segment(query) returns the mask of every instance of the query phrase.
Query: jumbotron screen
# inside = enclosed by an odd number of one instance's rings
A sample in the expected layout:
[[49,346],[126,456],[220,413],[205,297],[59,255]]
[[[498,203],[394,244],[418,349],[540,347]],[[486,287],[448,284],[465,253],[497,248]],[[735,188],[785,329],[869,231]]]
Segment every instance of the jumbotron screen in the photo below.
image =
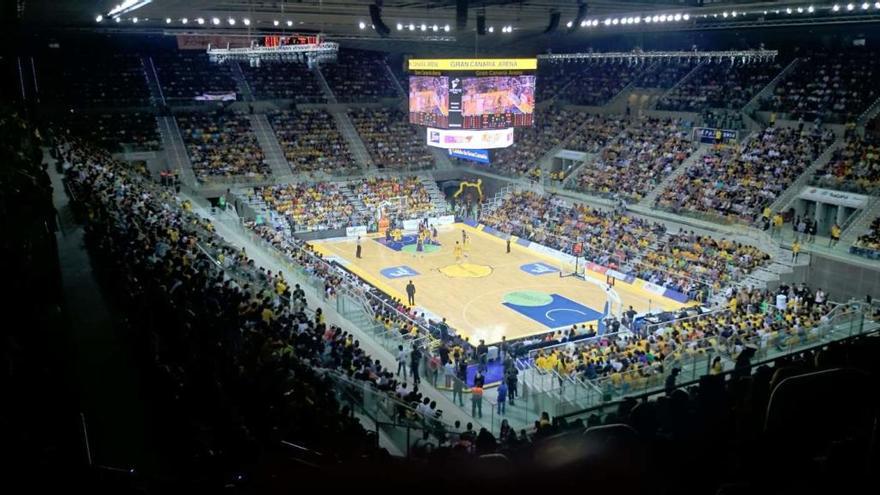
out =
[[535,102],[536,59],[450,59],[434,60],[412,59],[409,61],[410,79],[409,111],[412,124],[448,129],[500,129],[532,125]]

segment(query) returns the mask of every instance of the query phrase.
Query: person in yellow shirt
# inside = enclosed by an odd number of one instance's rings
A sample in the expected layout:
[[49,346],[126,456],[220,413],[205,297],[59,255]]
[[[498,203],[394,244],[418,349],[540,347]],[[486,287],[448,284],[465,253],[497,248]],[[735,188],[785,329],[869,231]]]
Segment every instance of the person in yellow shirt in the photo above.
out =
[[792,262],[796,262],[798,258],[799,253],[801,249],[801,245],[798,241],[794,241],[792,245]]
[[456,263],[460,263],[462,259],[462,247],[457,240],[456,243],[453,249],[453,254],[455,258]]
[[839,242],[841,233],[841,227],[836,223],[831,226],[830,232],[830,238],[829,247],[833,247]]

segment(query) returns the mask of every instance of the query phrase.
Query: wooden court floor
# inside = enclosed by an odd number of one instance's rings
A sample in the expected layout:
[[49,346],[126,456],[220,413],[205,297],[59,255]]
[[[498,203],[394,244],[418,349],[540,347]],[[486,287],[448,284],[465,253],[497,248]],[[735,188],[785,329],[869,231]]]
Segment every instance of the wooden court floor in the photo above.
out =
[[[461,223],[439,228],[440,246],[432,252],[417,254],[411,245],[398,251],[381,243],[378,237],[362,239],[362,258],[356,259],[356,239],[338,239],[310,242],[317,251],[340,262],[353,272],[393,297],[407,301],[405,286],[411,279],[416,288],[415,306],[431,318],[445,317],[450,326],[474,343],[483,338],[488,343],[499,342],[502,336],[512,339],[544,333],[559,328],[570,328],[572,324],[596,325],[609,304],[611,313],[616,314],[632,305],[638,313],[652,309],[674,310],[683,307],[681,303],[653,294],[638,287],[618,281],[611,293],[606,292],[604,275],[587,271],[587,281],[574,277],[559,277],[560,262],[551,256],[511,242],[511,253],[506,253],[506,241]],[[452,247],[462,239],[462,229],[469,235],[469,246],[463,259],[457,264]],[[571,272],[573,267],[565,267],[565,272]]]

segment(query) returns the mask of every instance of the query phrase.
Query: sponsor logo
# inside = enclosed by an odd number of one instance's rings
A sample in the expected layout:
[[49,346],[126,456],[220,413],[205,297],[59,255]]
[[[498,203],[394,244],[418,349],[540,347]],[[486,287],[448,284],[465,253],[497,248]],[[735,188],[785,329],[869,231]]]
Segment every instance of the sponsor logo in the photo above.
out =
[[419,275],[419,273],[413,269],[404,265],[386,268],[379,271],[385,277],[391,279],[410,277]]

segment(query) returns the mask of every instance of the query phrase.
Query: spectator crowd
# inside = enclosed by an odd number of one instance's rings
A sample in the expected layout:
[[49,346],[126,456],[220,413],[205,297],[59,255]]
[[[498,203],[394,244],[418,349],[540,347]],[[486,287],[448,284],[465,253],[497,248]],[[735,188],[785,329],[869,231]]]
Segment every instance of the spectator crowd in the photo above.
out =
[[260,178],[270,175],[270,166],[265,162],[262,150],[252,129],[248,116],[238,113],[222,111],[214,112],[197,112],[176,114],[177,122],[197,179],[201,181],[209,181],[213,179],[243,176]]

